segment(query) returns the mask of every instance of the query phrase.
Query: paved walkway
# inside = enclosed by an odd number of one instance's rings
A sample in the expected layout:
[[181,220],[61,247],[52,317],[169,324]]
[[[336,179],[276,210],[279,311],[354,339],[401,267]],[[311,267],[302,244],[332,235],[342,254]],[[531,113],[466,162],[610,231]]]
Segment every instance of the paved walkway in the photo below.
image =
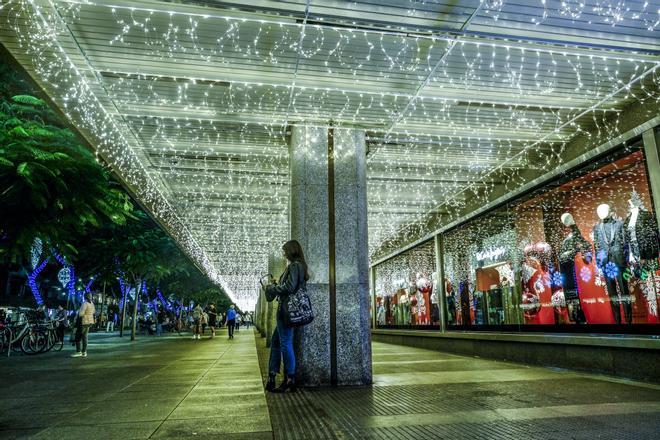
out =
[[[373,343],[374,386],[369,388],[307,389],[294,395],[267,395],[275,439],[449,439],[553,439],[660,439],[660,386],[504,362],[500,362],[387,344]],[[258,343],[263,370],[268,354],[262,339]]]
[[253,332],[241,330],[231,342],[227,340],[226,331],[221,331],[217,338],[194,341],[188,336],[141,337],[135,344],[118,338],[93,337],[88,358],[69,358],[71,351],[34,356],[18,356],[0,359],[0,375],[3,384],[0,402],[0,438],[96,439],[165,438],[219,438],[272,439],[271,427],[258,365]]
[[0,359],[2,394],[0,401],[0,439],[20,438],[83,439],[179,438],[266,439],[562,439],[660,439],[660,386],[454,355],[413,348],[374,343],[374,365],[375,383],[373,387],[331,389],[309,389],[293,394],[264,396],[260,366],[265,364],[267,353],[264,340],[243,329],[229,342],[224,331],[217,339],[194,341],[188,336],[142,337],[135,344],[115,337],[94,337],[88,358],[69,358],[71,351],[30,357],[20,356]]

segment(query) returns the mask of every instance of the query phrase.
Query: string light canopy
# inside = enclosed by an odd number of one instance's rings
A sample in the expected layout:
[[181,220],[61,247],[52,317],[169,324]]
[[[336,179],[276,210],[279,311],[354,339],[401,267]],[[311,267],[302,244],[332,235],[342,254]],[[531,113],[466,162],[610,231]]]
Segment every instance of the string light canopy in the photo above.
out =
[[429,214],[456,211],[478,196],[485,200],[497,185],[523,183],[523,171],[545,172],[576,136],[587,135],[594,139],[617,134],[622,112],[633,103],[658,103],[659,37],[659,9],[653,2],[598,0],[587,2],[536,0],[521,3],[512,0],[424,1],[341,2],[337,1],[204,1],[186,4],[152,0],[13,0],[0,5],[0,40],[39,82],[96,149],[206,273],[244,309],[256,302],[258,279],[267,269],[267,254],[279,248],[288,235],[288,143],[292,124],[365,128],[368,147],[368,216],[371,252],[376,253],[391,237],[420,233],[410,225],[420,224]]

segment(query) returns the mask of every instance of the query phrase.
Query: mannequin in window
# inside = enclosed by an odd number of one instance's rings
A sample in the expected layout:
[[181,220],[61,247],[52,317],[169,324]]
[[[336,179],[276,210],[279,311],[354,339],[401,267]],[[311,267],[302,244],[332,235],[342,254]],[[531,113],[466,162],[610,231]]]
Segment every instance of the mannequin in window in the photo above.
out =
[[433,288],[433,284],[424,276],[421,273],[417,273],[417,278],[416,282],[418,302],[418,325],[428,325],[430,322],[430,299]]
[[548,243],[544,242],[539,242],[535,244],[528,244],[523,248],[522,281],[523,292],[521,302],[521,306],[525,320],[525,324],[556,324],[555,319],[554,308],[552,304],[552,284],[550,276],[549,267],[552,257],[552,249]]
[[597,265],[603,272],[605,276],[607,292],[609,296],[614,318],[617,324],[621,323],[621,317],[620,304],[623,304],[625,323],[632,323],[632,306],[628,286],[623,277],[623,273],[626,267],[626,247],[623,223],[613,217],[609,204],[600,204],[597,209],[597,214],[600,221],[594,226],[593,231]]
[[468,326],[473,324],[472,320],[471,307],[471,300],[472,300],[470,292],[471,288],[469,281],[465,280],[460,282],[458,286],[458,294],[460,303],[461,325]]
[[[432,292],[430,297],[431,307],[431,320],[432,324],[437,325],[440,319],[439,312],[438,289],[438,273],[433,271],[432,276],[433,283],[432,284]],[[447,323],[453,323],[452,320],[448,320]]]
[[390,306],[389,311],[389,316],[390,317],[386,318],[387,324],[391,324],[395,325],[399,324],[399,314],[398,299],[398,295],[396,292],[391,296],[389,298],[389,302]]
[[[398,298],[399,310],[399,316],[397,322],[398,325],[410,325],[410,308],[409,297],[407,292],[405,288],[403,288],[399,291],[400,293]],[[404,282],[404,286],[408,284]]]
[[[419,298],[417,290],[410,292],[409,296],[410,302],[410,325],[414,326],[419,324],[419,317],[418,312]],[[414,289],[411,282],[411,290]]]
[[[637,192],[633,190],[629,202],[629,214],[624,222],[624,228],[627,243],[629,243],[629,260],[642,280],[640,287],[646,299],[649,315],[654,317],[658,317],[658,300],[660,285],[660,279],[656,273],[657,267],[655,260],[660,252],[659,237],[657,226],[654,216],[645,209],[643,202]],[[642,277],[645,271],[647,273],[645,281]],[[650,271],[650,277],[647,272]]]
[[579,253],[587,265],[592,259],[592,247],[582,235],[574,220],[573,216],[569,213],[564,213],[561,217],[561,221],[569,231],[560,248],[559,259],[560,270],[562,277],[565,301],[569,311],[569,316],[571,320],[578,324],[587,322],[581,306],[576,275],[575,262],[575,258]]
[[645,209],[643,202],[637,192],[633,190],[629,203],[629,213],[624,222],[624,229],[626,241],[629,245],[629,258],[630,262],[639,264],[647,260],[657,259],[660,249],[657,224],[652,214]]
[[[450,278],[445,277],[444,281],[445,285],[445,292],[447,304],[447,322],[453,324],[458,324],[458,319],[457,315],[458,311],[457,303],[455,293],[453,289],[453,285],[449,279]],[[438,322],[439,320],[439,308],[438,310]]]
[[377,295],[376,320],[378,325],[381,326],[385,325],[386,320],[385,319],[385,312],[384,299],[382,295],[378,296]]

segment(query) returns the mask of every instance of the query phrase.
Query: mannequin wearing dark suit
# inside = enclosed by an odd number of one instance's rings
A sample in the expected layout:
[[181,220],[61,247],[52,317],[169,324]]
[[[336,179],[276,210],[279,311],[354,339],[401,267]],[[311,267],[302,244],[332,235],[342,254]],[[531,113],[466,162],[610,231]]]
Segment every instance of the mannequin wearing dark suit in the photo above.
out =
[[[621,324],[621,316],[619,304],[623,304],[625,323],[632,323],[632,306],[627,282],[622,278],[627,264],[625,236],[623,222],[613,219],[608,205],[600,205],[598,209],[601,220],[594,226],[593,231],[597,265],[602,269],[605,274],[606,286],[616,324]],[[615,270],[613,274],[609,269],[613,267],[609,263],[613,263]]]
[[467,281],[459,282],[459,294],[461,309],[461,324],[465,326],[466,325],[472,325],[471,314],[470,315],[471,306],[469,296],[469,285]]

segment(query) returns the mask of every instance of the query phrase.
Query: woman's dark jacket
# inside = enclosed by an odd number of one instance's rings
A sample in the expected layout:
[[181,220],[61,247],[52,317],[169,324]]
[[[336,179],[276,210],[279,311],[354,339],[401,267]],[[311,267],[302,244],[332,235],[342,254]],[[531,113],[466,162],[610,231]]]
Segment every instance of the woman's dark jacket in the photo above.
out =
[[305,271],[303,266],[300,262],[294,261],[288,265],[286,269],[280,278],[279,283],[266,286],[265,293],[267,301],[270,302],[279,296],[279,303],[277,312],[279,317],[282,304],[288,296],[297,292],[299,288],[304,286],[305,282]]

